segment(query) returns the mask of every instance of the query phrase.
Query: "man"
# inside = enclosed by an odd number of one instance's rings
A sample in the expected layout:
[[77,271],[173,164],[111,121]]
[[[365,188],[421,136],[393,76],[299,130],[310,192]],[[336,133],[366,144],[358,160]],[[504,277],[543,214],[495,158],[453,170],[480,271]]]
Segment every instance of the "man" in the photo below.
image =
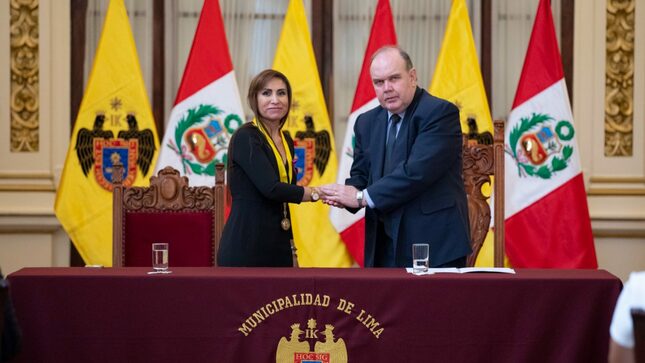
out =
[[470,252],[468,210],[462,175],[462,140],[458,109],[453,104],[433,96],[417,86],[417,75],[408,54],[398,47],[387,46],[376,51],[372,58],[370,74],[380,106],[358,116],[354,129],[355,137],[354,161],[346,185],[330,185],[322,187],[324,201],[331,205],[345,207],[354,212],[365,206],[365,267],[408,267],[412,265],[411,248],[413,243],[430,243],[430,265],[434,267],[463,267]]

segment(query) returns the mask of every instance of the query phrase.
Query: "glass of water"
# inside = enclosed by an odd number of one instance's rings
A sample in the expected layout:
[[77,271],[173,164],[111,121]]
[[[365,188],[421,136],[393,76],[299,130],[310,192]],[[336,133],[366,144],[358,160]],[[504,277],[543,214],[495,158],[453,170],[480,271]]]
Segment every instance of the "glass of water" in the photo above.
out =
[[413,266],[413,272],[418,273],[427,272],[429,267],[429,244],[413,244],[412,248]]
[[168,264],[168,243],[152,243],[152,266],[155,272],[162,273],[168,270],[169,265]]

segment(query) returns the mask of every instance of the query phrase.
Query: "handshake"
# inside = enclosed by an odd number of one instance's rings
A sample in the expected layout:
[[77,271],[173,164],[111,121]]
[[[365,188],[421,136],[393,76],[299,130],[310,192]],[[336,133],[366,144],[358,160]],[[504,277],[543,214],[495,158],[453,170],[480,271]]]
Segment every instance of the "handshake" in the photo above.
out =
[[353,186],[338,184],[328,184],[316,187],[320,194],[321,201],[326,204],[336,207],[345,208],[360,208],[367,204],[361,199],[362,205],[359,205],[359,201],[357,198],[357,194],[358,190]]

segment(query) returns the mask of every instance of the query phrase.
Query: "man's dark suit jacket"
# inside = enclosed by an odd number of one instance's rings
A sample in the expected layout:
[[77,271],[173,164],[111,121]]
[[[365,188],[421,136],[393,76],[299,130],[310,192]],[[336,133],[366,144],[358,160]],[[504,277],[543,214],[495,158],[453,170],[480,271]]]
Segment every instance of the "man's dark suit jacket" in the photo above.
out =
[[395,169],[387,175],[383,175],[383,167],[388,119],[388,112],[381,105],[360,115],[354,125],[355,141],[354,159],[347,183],[361,190],[366,188],[376,208],[365,208],[365,267],[374,267],[378,220],[382,220],[394,243],[396,254],[395,266],[408,267],[412,265],[411,246],[415,243],[430,243],[430,266],[437,266],[468,255],[471,251],[467,202],[462,175],[462,135],[457,107],[447,101],[432,96],[424,90],[417,88],[413,100],[406,110],[398,135],[394,152]]

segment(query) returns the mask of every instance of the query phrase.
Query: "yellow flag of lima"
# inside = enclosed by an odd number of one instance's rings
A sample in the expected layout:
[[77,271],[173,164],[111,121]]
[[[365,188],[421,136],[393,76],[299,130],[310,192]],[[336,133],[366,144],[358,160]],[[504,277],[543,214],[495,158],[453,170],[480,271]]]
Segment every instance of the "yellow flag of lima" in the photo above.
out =
[[[466,4],[464,0],[453,0],[445,34],[430,88],[430,93],[438,97],[446,99],[458,106],[460,110],[460,119],[463,133],[475,131],[480,134],[489,133],[492,142],[493,127],[487,97],[485,92]],[[489,230],[476,262],[476,266],[494,266],[493,233]],[[490,190],[483,192],[487,195],[491,194]],[[477,130],[470,130],[475,126]]]
[[156,130],[144,84],[134,41],[123,0],[110,0],[94,63],[75,124],[55,202],[55,213],[86,263],[112,266],[112,165],[120,162],[124,167],[124,180],[126,185],[148,185],[150,174],[155,164],[159,147]]
[[[336,182],[337,161],[332,130],[324,99],[302,0],[291,0],[287,11],[274,62],[274,68],[287,76],[292,87],[293,94],[292,107],[285,128],[294,139],[296,150],[295,161],[299,171],[298,178],[298,185],[316,186]],[[299,265],[305,267],[345,267],[352,265],[352,260],[344,244],[329,219],[329,206],[320,202],[289,205],[293,222],[294,239],[298,249]]]

